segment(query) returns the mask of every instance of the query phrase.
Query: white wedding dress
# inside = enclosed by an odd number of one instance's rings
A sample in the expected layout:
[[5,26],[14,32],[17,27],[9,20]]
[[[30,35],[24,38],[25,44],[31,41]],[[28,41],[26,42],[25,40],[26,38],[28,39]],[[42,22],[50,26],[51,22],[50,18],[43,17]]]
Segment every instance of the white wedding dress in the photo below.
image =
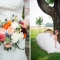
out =
[[[0,0],[0,20],[3,21],[6,19],[11,19],[11,18],[13,14],[16,15],[17,15],[18,19],[18,20],[22,20],[22,13],[24,2],[23,0]],[[11,48],[13,49],[8,51],[4,50],[4,48],[2,44],[0,47],[0,60],[27,60],[25,52],[25,39],[21,41],[19,45],[20,48],[24,48],[24,50],[21,50],[17,48],[16,48],[15,52],[13,47]],[[14,36],[14,38],[15,38],[15,37]]]
[[[44,50],[47,51],[47,53],[54,53],[54,52],[57,52],[60,53],[60,45],[59,42],[57,41],[56,46],[57,48],[55,48],[55,40],[54,40],[54,36],[49,33],[41,33],[36,37],[36,40],[41,49],[42,48]],[[59,48],[59,49],[58,49]]]

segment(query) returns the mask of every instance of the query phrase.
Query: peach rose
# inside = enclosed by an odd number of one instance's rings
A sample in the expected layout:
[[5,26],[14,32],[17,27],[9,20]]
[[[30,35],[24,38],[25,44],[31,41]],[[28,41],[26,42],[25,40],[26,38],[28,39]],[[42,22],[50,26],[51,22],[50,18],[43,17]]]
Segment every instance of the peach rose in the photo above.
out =
[[13,34],[14,30],[14,28],[10,26],[7,30],[7,32],[9,35]]

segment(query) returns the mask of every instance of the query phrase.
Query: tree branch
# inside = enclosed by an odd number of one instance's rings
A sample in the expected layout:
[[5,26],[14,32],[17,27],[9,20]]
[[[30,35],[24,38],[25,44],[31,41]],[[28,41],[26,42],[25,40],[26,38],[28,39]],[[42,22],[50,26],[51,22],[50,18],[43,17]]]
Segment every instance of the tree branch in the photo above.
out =
[[50,7],[48,4],[48,2],[47,4],[45,0],[37,0],[39,6],[42,10],[43,12],[51,16],[54,14],[54,7]]

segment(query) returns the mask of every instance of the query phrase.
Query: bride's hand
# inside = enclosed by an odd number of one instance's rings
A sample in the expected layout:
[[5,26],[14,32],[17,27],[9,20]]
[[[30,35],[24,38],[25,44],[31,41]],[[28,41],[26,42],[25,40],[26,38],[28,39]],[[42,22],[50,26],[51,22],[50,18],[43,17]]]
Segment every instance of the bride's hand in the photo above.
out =
[[58,48],[56,49],[60,50],[60,48]]
[[55,48],[57,48],[56,45]]
[[60,49],[60,48],[57,48],[55,45],[55,49],[56,47],[59,51]]

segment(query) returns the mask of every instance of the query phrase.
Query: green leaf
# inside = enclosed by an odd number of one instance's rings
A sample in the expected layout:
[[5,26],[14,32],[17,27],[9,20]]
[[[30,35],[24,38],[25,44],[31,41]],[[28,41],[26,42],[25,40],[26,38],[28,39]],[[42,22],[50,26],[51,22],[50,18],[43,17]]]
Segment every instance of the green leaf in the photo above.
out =
[[24,12],[24,8],[23,6],[22,17],[23,21],[25,17]]
[[52,4],[54,3],[54,0],[46,0],[47,3]]
[[20,48],[16,42],[15,44],[12,45],[16,48],[15,49],[17,48],[21,50],[24,50],[24,48]]
[[1,47],[1,43],[0,41],[0,45]]
[[6,43],[10,43],[11,42],[11,38],[6,37],[6,41],[5,39]]

